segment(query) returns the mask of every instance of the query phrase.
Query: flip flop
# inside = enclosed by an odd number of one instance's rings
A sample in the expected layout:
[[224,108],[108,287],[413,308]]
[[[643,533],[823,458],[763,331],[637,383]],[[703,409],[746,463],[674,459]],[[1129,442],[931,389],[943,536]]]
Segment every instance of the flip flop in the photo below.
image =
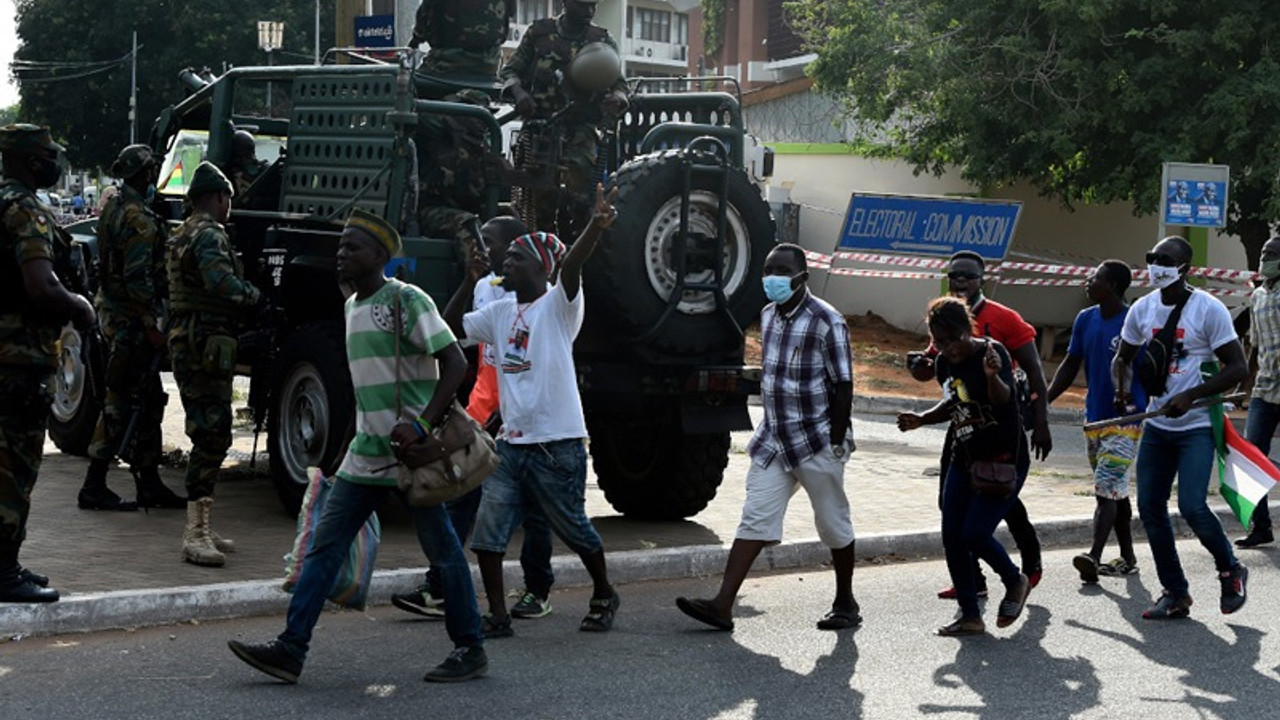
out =
[[823,630],[839,630],[857,627],[861,624],[862,618],[856,610],[837,610],[833,609],[817,622],[817,628]]
[[961,618],[947,625],[937,629],[936,634],[942,637],[959,637],[980,635],[985,633],[985,624],[981,618],[974,617],[972,618]]
[[1014,623],[1022,613],[1031,588],[1028,578],[1024,574],[1019,574],[1018,585],[1014,588],[1008,588],[1004,599],[1000,602],[997,617],[997,627],[1004,628]]
[[730,631],[734,630],[734,620],[719,615],[709,601],[700,599],[691,599],[679,596],[676,601],[677,607],[684,613],[692,618],[719,630]]

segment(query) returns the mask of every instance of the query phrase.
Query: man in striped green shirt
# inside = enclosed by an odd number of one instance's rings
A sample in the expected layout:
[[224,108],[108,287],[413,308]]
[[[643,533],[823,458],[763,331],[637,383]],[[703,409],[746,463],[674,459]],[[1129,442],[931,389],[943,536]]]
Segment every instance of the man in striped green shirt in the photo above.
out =
[[[356,289],[345,305],[347,353],[357,404],[356,432],[323,509],[288,612],[286,630],[275,639],[255,646],[231,640],[230,649],[247,664],[289,683],[296,682],[306,656],[312,631],[336,576],[359,529],[396,487],[397,450],[415,442],[427,427],[437,424],[460,387],[466,368],[465,358],[429,296],[417,287],[384,277],[384,266],[400,249],[399,233],[382,218],[357,209],[348,220],[337,253],[338,279]],[[446,629],[456,648],[445,661],[427,673],[424,680],[446,682],[467,680],[484,675],[487,669],[480,618],[469,566],[442,504],[430,508],[408,507],[420,543],[432,565],[440,570],[443,582]]]

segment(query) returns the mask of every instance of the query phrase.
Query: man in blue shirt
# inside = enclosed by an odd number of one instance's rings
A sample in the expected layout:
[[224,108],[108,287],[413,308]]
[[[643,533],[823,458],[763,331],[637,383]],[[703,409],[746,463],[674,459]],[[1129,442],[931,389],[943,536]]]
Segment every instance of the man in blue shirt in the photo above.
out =
[[[1066,357],[1057,370],[1048,390],[1050,404],[1070,387],[1083,365],[1088,386],[1086,398],[1086,422],[1112,419],[1120,415],[1113,403],[1115,392],[1110,371],[1111,362],[1120,343],[1120,334],[1129,309],[1123,297],[1132,280],[1131,269],[1120,260],[1106,260],[1087,279],[1086,294],[1095,304],[1081,311],[1075,320]],[[1085,431],[1090,463],[1094,471],[1096,505],[1093,528],[1093,543],[1090,551],[1076,556],[1073,563],[1085,583],[1095,583],[1100,575],[1127,575],[1137,572],[1131,529],[1132,510],[1129,495],[1128,471],[1134,460],[1141,431],[1140,422]],[[1104,565],[1101,561],[1102,552],[1113,529],[1120,548],[1120,557]],[[1134,380],[1131,391],[1135,408],[1146,408],[1146,397],[1140,383]]]

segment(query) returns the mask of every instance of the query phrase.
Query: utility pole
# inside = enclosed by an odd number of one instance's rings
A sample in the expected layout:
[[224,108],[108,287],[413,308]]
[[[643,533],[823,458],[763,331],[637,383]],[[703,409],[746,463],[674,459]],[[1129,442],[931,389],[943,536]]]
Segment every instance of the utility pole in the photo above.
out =
[[130,131],[129,133],[131,145],[136,143],[136,134],[137,86],[137,34],[135,29],[132,34],[131,73],[131,88],[129,113]]
[[316,0],[315,5],[315,22],[314,29],[315,33],[314,42],[314,62],[317,66],[321,64],[320,30],[321,26],[321,11],[320,0]]

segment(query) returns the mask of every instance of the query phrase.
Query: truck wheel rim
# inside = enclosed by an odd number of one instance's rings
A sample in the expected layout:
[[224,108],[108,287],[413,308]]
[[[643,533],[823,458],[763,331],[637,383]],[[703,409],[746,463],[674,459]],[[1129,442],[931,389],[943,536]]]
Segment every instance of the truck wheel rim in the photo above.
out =
[[75,417],[83,400],[87,370],[83,361],[82,338],[78,331],[69,326],[63,329],[60,341],[60,354],[58,366],[55,375],[54,399],[51,408],[51,413],[58,422],[69,422]]
[[326,449],[327,431],[329,424],[329,408],[324,383],[315,367],[309,364],[304,364],[295,368],[286,381],[282,390],[282,410],[280,421],[280,446],[285,464],[291,476],[300,483],[306,483],[305,472],[307,467],[321,464]]
[[[679,231],[681,199],[677,194],[662,205],[649,225],[645,243],[645,269],[652,288],[663,301],[667,301],[675,288],[677,277],[672,264],[672,248]],[[720,258],[725,298],[732,298],[745,281],[750,259],[750,239],[741,216],[730,204],[727,209],[726,239],[721,246]],[[718,195],[707,191],[697,190],[690,194],[689,232],[715,236],[718,207]],[[716,310],[714,294],[703,291],[686,291],[677,306],[679,312],[689,315],[709,314]],[[714,278],[710,267],[686,273],[686,282],[711,282]]]

